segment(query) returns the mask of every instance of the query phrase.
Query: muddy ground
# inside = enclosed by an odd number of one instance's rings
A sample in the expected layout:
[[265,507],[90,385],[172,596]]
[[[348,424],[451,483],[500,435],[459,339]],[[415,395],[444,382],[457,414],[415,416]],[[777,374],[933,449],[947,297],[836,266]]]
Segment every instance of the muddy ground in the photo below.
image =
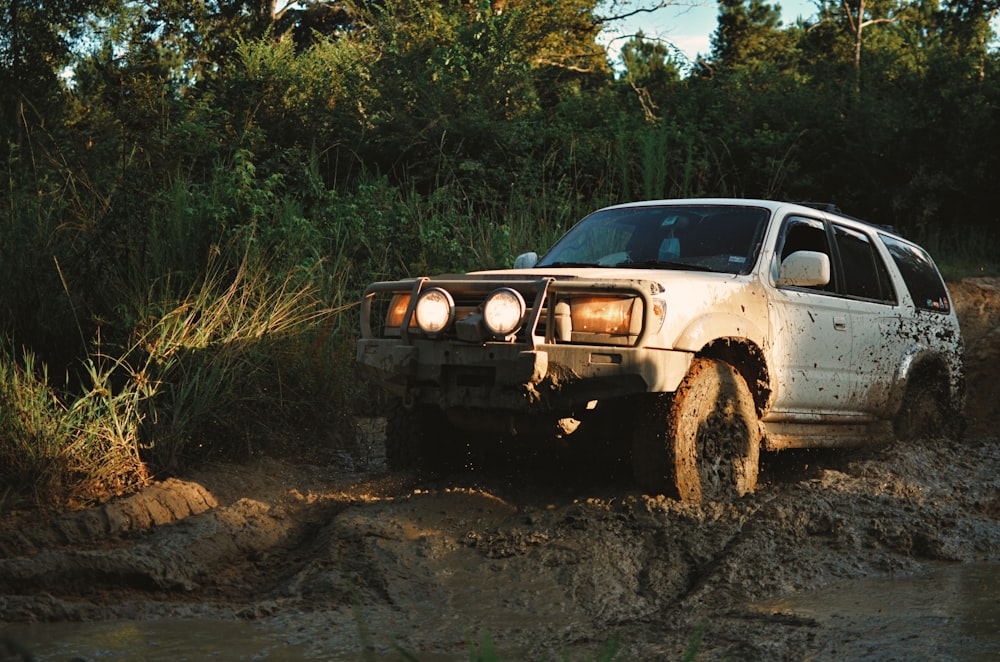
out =
[[933,568],[1000,562],[1000,279],[972,279],[949,285],[959,308],[967,346],[969,430],[962,442],[891,446],[855,451],[789,452],[764,457],[759,491],[732,505],[691,506],[639,493],[623,467],[558,452],[543,453],[517,471],[457,474],[433,483],[383,469],[376,421],[361,421],[364,441],[358,454],[333,453],[321,463],[268,458],[210,466],[94,509],[43,521],[29,513],[9,514],[0,529],[0,622],[183,618],[249,621],[275,627],[285,640],[319,659],[402,659],[401,649],[421,659],[464,659],[488,636],[504,659],[592,659],[616,645],[616,659],[680,659],[694,643],[702,660],[892,658],[964,658],[956,641],[921,642],[919,621],[900,641],[859,638],[858,628],[774,606],[774,600],[859,579],[919,575]]

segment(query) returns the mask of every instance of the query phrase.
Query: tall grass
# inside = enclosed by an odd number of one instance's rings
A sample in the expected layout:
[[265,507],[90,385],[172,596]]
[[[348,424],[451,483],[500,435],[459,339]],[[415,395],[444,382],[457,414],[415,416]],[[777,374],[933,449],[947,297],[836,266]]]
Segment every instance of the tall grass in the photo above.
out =
[[963,232],[949,233],[935,229],[918,233],[914,239],[930,252],[946,280],[955,280],[972,277],[993,277],[1000,276],[1000,236],[985,237],[980,233]]
[[0,459],[4,482],[19,500],[30,499],[39,504],[89,502],[129,491],[147,482],[154,473],[177,470],[190,443],[205,444],[199,437],[212,424],[232,423],[247,414],[240,401],[262,402],[283,397],[282,376],[299,368],[280,347],[331,313],[318,298],[309,275],[274,271],[256,254],[247,250],[239,260],[230,264],[219,251],[210,261],[203,278],[182,297],[149,308],[143,322],[134,329],[131,345],[113,357],[98,342],[84,361],[82,384],[75,391],[67,378],[61,389],[54,388],[46,367],[28,350],[18,356],[7,346],[0,355]]
[[141,402],[151,394],[144,385],[134,381],[116,389],[111,383],[114,367],[103,367],[88,361],[86,368],[89,382],[83,393],[71,401],[51,387],[47,370],[29,350],[16,359],[9,347],[4,347],[0,359],[0,462],[9,505],[16,505],[26,499],[42,504],[87,502],[128,491],[145,483],[151,477],[139,454],[139,431]]
[[[165,311],[137,329],[133,352],[141,365],[132,379],[150,384],[155,391],[146,400],[146,427],[152,440],[149,456],[157,466],[176,471],[188,442],[212,420],[231,419],[245,414],[237,408],[243,402],[282,398],[282,377],[299,366],[282,360],[282,344],[331,313],[319,299],[310,274],[277,271],[248,251],[232,268],[218,254],[211,259],[205,277],[178,302],[164,307]],[[271,395],[265,390],[275,384]]]

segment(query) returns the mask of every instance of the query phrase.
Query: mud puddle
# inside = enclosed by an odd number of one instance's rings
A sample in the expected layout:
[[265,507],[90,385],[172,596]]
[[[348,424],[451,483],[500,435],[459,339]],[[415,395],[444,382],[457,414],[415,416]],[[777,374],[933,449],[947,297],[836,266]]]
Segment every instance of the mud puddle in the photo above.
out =
[[[371,643],[352,646],[338,645],[329,641],[317,641],[312,634],[323,628],[307,617],[303,621],[309,627],[291,628],[260,622],[230,621],[203,617],[198,619],[174,619],[12,624],[0,628],[0,661],[63,662],[176,662],[180,660],[209,660],[225,662],[280,660],[321,660],[325,662],[375,662],[413,659],[413,653],[398,644],[377,651]],[[420,653],[420,662],[448,662],[465,658],[482,646],[470,642],[463,645],[461,652],[455,655]],[[345,639],[368,638],[364,632],[358,632],[357,624],[348,624],[349,634]]]
[[[940,566],[922,574],[854,580],[822,589],[800,592],[754,604],[750,611],[799,623],[815,633],[810,652],[812,659],[884,660],[888,659],[990,661],[1000,658],[1000,562]],[[156,662],[195,659],[226,661],[308,659],[343,661],[408,659],[405,648],[358,646],[338,646],[326,636],[314,640],[309,634],[324,629],[304,616],[301,631],[263,622],[229,621],[209,618],[105,621],[76,623],[11,624],[0,631],[4,640],[17,642],[39,662],[146,660]],[[455,655],[421,653],[419,659],[426,662],[467,658],[475,644],[455,644]],[[327,623],[334,631],[346,625]],[[0,646],[0,653],[21,653],[16,650],[5,651]]]
[[[145,621],[112,621],[71,623],[17,624],[4,627],[1,632],[9,647],[20,646],[25,651],[9,651],[20,655],[26,652],[39,662],[65,662],[70,660],[103,661],[145,660],[156,662],[195,659],[227,661],[303,659],[307,657],[307,646],[289,644],[278,629],[255,623],[208,620],[170,619]],[[19,657],[0,655],[0,659],[23,659]]]
[[755,609],[768,614],[779,614],[815,620],[829,632],[826,652],[832,658],[859,660],[883,660],[889,650],[895,659],[921,659],[983,661],[1000,659],[1000,563],[980,563],[956,566],[943,566],[919,575],[855,580],[830,588],[799,593],[774,599],[755,605]]

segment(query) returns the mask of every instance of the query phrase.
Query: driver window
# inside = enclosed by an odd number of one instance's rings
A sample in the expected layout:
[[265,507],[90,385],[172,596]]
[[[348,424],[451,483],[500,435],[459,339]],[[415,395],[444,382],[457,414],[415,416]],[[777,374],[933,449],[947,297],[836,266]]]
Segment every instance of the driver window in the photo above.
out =
[[[830,258],[833,265],[828,238],[824,223],[818,220],[801,217],[792,217],[786,220],[784,228],[779,261],[782,261],[794,252],[803,250],[824,253]],[[830,282],[825,285],[808,287],[810,289],[831,292],[836,292],[835,281],[832,277]]]

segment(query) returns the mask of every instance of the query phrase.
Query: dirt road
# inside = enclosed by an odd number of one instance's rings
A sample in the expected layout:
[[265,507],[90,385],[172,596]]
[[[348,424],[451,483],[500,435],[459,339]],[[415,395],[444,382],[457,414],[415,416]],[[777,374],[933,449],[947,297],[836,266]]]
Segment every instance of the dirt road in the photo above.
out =
[[[763,458],[760,489],[737,504],[692,506],[639,494],[624,468],[553,450],[516,471],[456,474],[432,484],[409,474],[385,473],[379,455],[377,421],[369,421],[365,445],[355,458],[336,453],[321,464],[262,458],[250,462],[205,467],[191,475],[157,484],[140,494],[44,523],[26,514],[8,516],[0,533],[0,622],[208,617],[271,624],[318,659],[357,659],[360,652],[399,658],[400,647],[422,659],[463,659],[488,636],[504,659],[593,659],[613,645],[619,659],[680,659],[695,642],[703,659],[844,659],[867,649],[876,658],[906,657],[924,626],[916,622],[910,642],[865,641],[857,622],[837,624],[782,606],[779,599],[860,579],[919,574],[940,566],[961,567],[1000,562],[1000,385],[1000,281],[983,279],[951,284],[967,343],[970,427],[963,442],[891,446],[859,451],[788,452]],[[939,643],[948,658],[964,645],[959,640]]]

